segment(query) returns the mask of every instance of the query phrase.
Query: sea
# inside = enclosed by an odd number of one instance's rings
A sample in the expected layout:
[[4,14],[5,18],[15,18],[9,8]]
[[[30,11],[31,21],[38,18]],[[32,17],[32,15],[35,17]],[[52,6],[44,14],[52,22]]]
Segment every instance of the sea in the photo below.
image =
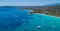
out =
[[25,9],[24,10],[13,7],[0,7],[0,31],[60,31],[60,17],[50,15],[39,13],[34,13],[30,14],[30,12],[34,11],[33,10],[29,10]]

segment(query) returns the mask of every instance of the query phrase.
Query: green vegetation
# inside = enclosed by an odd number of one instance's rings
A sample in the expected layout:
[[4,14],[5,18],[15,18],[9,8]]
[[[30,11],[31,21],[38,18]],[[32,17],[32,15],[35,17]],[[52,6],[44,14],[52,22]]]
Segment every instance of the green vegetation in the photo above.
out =
[[28,6],[23,9],[29,9],[30,11],[30,9],[34,11],[35,12],[30,12],[33,13],[42,13],[50,15],[59,16],[60,16],[60,6],[29,6],[31,7]]
[[[60,16],[60,6],[8,6],[6,7],[11,7],[9,8],[14,7],[14,8],[17,7],[19,9],[25,10],[26,9],[35,11],[30,13],[42,13],[50,15],[59,16]],[[1,6],[0,5],[0,7],[1,7]],[[5,7],[5,6],[4,5],[4,7]]]

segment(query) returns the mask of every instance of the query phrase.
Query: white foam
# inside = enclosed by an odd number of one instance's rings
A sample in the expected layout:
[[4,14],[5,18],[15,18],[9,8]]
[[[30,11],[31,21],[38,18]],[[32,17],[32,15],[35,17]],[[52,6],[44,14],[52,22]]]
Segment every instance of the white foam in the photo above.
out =
[[42,28],[42,26],[37,26],[37,28]]

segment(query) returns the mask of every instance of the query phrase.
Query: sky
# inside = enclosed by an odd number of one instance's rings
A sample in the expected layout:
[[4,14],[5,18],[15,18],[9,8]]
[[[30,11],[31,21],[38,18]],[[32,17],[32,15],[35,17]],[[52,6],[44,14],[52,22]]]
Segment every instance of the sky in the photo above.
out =
[[60,3],[60,0],[0,0],[0,6],[41,6],[45,5],[50,4]]

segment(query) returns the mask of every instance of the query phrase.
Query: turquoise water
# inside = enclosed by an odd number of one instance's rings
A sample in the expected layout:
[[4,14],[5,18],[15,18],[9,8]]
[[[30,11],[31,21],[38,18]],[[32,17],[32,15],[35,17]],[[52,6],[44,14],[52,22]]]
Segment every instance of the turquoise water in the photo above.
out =
[[[35,19],[31,20],[31,26],[33,27],[29,27],[35,30],[36,31],[60,31],[60,18],[55,16],[53,16],[42,14],[34,14],[33,18]],[[36,26],[42,26],[42,28],[41,29],[37,29]]]
[[[16,8],[3,8],[1,9],[0,7],[0,31],[60,31],[60,17],[54,16],[43,14],[36,13],[30,14],[28,13],[31,12],[33,11],[31,10],[23,10]],[[6,10],[3,10],[4,9]]]
[[[23,27],[22,29],[24,28],[28,30],[29,31],[33,31],[31,30],[38,31],[60,31],[60,18],[55,16],[45,15],[47,14],[40,14],[37,13],[33,14],[33,19],[31,20],[30,21],[28,25]],[[37,27],[37,26],[42,26],[39,30]],[[22,31],[23,31],[24,30],[22,30]]]

